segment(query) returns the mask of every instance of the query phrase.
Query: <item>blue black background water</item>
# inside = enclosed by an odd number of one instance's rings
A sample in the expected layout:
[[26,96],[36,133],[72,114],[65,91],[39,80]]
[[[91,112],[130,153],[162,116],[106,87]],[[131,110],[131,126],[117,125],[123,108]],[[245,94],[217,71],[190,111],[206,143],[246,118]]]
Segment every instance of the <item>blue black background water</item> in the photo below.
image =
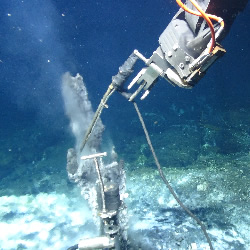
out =
[[[65,193],[64,184],[73,187],[67,180],[66,165],[66,153],[68,148],[74,146],[74,139],[70,132],[68,120],[64,113],[63,102],[61,94],[61,78],[63,73],[68,71],[73,75],[80,73],[85,81],[94,110],[119,68],[135,48],[148,58],[158,46],[158,38],[178,9],[176,2],[172,0],[138,1],[109,0],[105,1],[21,0],[2,0],[0,4],[0,168],[0,195],[15,195],[47,193],[54,192]],[[250,6],[249,3],[244,12],[239,15],[223,44],[227,51],[226,55],[217,62],[195,88],[188,90],[175,88],[163,80],[158,82],[146,100],[138,102],[162,164],[167,167],[187,168],[191,165],[198,167],[197,177],[202,167],[212,165],[214,158],[217,163],[216,170],[223,166],[223,171],[216,178],[208,177],[211,186],[228,188],[230,194],[234,193],[236,198],[228,199],[233,206],[249,199],[243,177],[235,180],[234,174],[230,177],[228,173],[242,173],[249,178],[247,156],[244,164],[238,158],[249,154],[250,94],[249,74],[250,62],[250,22]],[[145,167],[155,167],[146,143],[132,104],[116,93],[109,100],[109,109],[103,111],[102,118],[106,128],[103,144],[112,140],[117,150],[119,157],[125,161],[131,169],[141,168],[141,173],[146,172]],[[229,212],[224,214],[223,221],[217,220],[225,226],[231,212],[229,206]],[[227,168],[225,183],[223,177],[226,161],[234,163]],[[209,156],[210,161],[196,160],[199,155]],[[187,190],[196,194],[196,186],[192,190]],[[180,190],[184,198],[190,197]],[[236,215],[244,214],[237,209]],[[211,219],[216,217],[216,209]],[[243,190],[239,194],[234,190]],[[203,201],[211,202],[205,197]]]
[[[63,105],[60,88],[62,74],[67,71],[74,75],[79,72],[83,77],[89,92],[89,97],[95,109],[111,81],[111,77],[118,72],[118,67],[123,63],[133,50],[137,49],[148,58],[158,46],[158,38],[178,9],[176,2],[159,0],[153,1],[35,1],[26,1],[2,0],[1,4],[0,17],[0,66],[1,70],[0,79],[1,87],[0,91],[1,135],[1,178],[8,176],[16,169],[20,167],[42,159],[46,149],[50,147],[50,157],[57,154],[59,161],[54,167],[64,171],[65,161],[63,154],[59,156],[54,150],[60,145],[65,144],[65,150],[60,153],[66,153],[67,145],[73,145],[74,141],[69,131],[67,119],[64,114]],[[227,51],[226,55],[215,64],[195,88],[188,90],[173,87],[163,80],[159,81],[147,99],[139,103],[145,115],[149,115],[147,121],[150,125],[151,132],[159,133],[163,129],[167,130],[169,124],[184,123],[191,120],[198,124],[205,111],[214,117],[230,110],[249,110],[249,99],[250,87],[249,81],[250,49],[249,23],[250,5],[245,10],[236,20],[228,37],[222,42]],[[110,108],[104,112],[102,118],[107,128],[107,133],[112,139],[123,157],[129,159],[129,149],[125,155],[122,148],[143,133],[139,123],[135,125],[136,115],[131,104],[118,94],[114,94],[109,103]],[[158,127],[160,117],[164,117],[164,124]],[[207,116],[203,122],[214,125]]]

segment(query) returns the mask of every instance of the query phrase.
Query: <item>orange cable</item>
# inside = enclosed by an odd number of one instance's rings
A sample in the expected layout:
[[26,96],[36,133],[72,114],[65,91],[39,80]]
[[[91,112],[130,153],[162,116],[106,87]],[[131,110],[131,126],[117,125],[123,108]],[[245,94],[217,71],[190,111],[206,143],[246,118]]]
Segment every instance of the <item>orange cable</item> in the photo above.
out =
[[[198,16],[202,16],[200,12],[196,12],[190,9],[186,6],[179,0],[176,0],[176,1],[181,8],[183,8],[183,9],[191,14]],[[218,22],[219,22],[222,27],[224,27],[224,23],[223,19],[214,15],[205,13],[209,18]]]
[[210,29],[211,33],[211,45],[209,49],[209,53],[211,53],[215,45],[215,33],[213,25],[211,21],[204,11],[203,11],[195,0],[190,0],[190,1],[201,14],[202,16],[206,21]]
[[202,16],[206,21],[210,29],[211,33],[211,45],[209,49],[209,53],[211,53],[215,45],[215,33],[213,25],[210,19],[210,18],[219,22],[222,27],[224,27],[224,21],[220,18],[214,15],[208,14],[205,13],[198,4],[195,0],[190,0],[190,1],[195,7],[199,12],[194,11],[190,9],[185,5],[183,4],[181,0],[176,0],[177,4],[183,9],[189,13],[198,16]]

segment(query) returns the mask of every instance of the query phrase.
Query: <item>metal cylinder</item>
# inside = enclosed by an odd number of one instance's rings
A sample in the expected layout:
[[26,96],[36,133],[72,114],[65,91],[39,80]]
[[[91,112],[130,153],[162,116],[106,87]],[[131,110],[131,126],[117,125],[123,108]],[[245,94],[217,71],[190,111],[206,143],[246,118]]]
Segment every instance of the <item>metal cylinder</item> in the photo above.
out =
[[104,190],[105,202],[105,206],[107,211],[116,211],[119,209],[121,202],[119,192],[119,187],[116,183],[110,182],[106,184],[105,185]]
[[94,249],[106,248],[110,248],[114,247],[114,239],[112,239],[108,237],[104,236],[100,236],[100,237],[91,238],[87,239],[82,239],[78,244],[78,248],[79,250]]

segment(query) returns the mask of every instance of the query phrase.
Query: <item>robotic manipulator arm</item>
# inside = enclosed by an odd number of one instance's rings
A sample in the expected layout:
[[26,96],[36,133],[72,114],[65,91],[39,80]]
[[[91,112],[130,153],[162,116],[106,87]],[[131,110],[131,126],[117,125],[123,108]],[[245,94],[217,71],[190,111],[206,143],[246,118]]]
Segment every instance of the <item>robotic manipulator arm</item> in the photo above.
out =
[[[120,67],[118,75],[114,76],[112,82],[114,87],[130,101],[133,101],[140,92],[144,91],[140,99],[144,99],[149,93],[157,81],[160,76],[173,85],[185,88],[192,88],[203,77],[210,66],[219,58],[224,55],[226,51],[218,42],[224,38],[230,27],[236,15],[243,10],[248,0],[238,0],[238,3],[234,0],[224,0],[216,1],[218,4],[211,0],[200,0],[199,4],[194,0],[187,0],[185,5],[179,0],[175,0],[181,8],[176,14],[167,27],[159,37],[159,46],[149,59],[145,58],[139,51],[135,50],[126,62]],[[125,72],[128,67],[131,73],[133,66],[137,59],[141,59],[146,65],[130,83],[127,90],[123,89],[124,81],[116,78],[124,73],[128,77]],[[210,11],[213,13],[221,15],[230,26],[224,27],[224,22],[222,18],[212,14],[206,14]],[[133,93],[128,92],[136,83],[140,85]]]
[[[135,50],[119,69],[118,73],[112,77],[112,81],[102,99],[96,111],[92,122],[86,134],[80,149],[82,151],[98,119],[109,98],[115,90],[117,91],[130,101],[133,101],[140,92],[144,91],[141,97],[142,100],[147,96],[160,77],[164,78],[173,85],[185,88],[192,88],[205,74],[208,69],[217,59],[225,54],[225,49],[217,43],[223,39],[228,32],[237,14],[244,9],[249,0],[199,0],[199,6],[195,0],[187,0],[186,6],[179,0],[175,0],[181,8],[176,14],[167,27],[159,37],[159,46],[149,59],[145,58],[139,51]],[[124,84],[133,72],[134,65],[139,58],[147,65],[137,75],[125,89]],[[140,86],[133,92],[129,91],[136,83]],[[227,24],[224,28],[224,19]],[[223,18],[217,16],[222,16]]]

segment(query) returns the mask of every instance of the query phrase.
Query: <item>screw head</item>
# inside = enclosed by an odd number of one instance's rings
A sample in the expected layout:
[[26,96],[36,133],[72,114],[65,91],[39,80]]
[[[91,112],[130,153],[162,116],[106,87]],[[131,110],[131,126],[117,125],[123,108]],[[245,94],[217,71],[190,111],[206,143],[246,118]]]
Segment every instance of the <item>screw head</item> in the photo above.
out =
[[180,63],[179,66],[181,69],[184,69],[184,63]]
[[190,57],[189,56],[185,56],[185,62],[188,62],[186,63],[190,62]]
[[178,44],[174,44],[173,46],[173,50],[176,51],[178,48],[179,47]]

